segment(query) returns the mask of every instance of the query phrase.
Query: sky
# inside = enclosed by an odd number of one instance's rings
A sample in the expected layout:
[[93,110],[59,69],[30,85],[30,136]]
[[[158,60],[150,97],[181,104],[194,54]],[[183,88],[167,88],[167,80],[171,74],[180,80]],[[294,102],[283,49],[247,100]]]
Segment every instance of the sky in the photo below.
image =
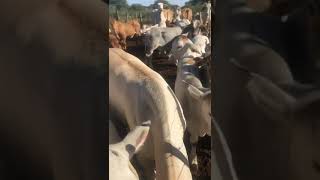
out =
[[[134,3],[136,4],[140,4],[148,6],[149,5],[154,3],[154,0],[128,0],[128,4],[130,5]],[[189,0],[168,0],[169,3],[173,5],[177,5],[182,6]]]

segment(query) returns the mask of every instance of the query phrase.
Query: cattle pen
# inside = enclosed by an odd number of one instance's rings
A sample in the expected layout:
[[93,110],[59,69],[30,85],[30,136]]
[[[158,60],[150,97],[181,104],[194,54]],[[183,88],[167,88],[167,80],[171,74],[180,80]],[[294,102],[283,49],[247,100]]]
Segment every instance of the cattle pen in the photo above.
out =
[[[196,5],[188,5],[188,3],[181,7],[177,5],[171,5],[159,2],[149,6],[136,5],[124,6],[113,6],[109,7],[109,38],[113,37],[109,43],[109,47],[120,48],[129,55],[133,55],[139,63],[143,62],[146,66],[141,67],[152,70],[163,78],[161,81],[170,86],[170,91],[178,104],[177,111],[172,112],[183,112],[183,118],[186,125],[180,137],[175,139],[183,140],[185,150],[179,150],[184,153],[186,149],[187,157],[183,164],[188,166],[188,174],[186,179],[203,180],[211,179],[211,127],[210,123],[211,113],[211,79],[209,74],[210,70],[211,50],[209,27],[211,22],[210,3],[198,1]],[[175,49],[174,41],[189,34],[187,39],[198,48],[197,55],[193,56],[194,60],[194,65],[190,69],[197,84],[193,84],[181,79],[181,66],[176,63],[170,58]],[[141,180],[152,178],[152,172],[147,168],[146,163],[141,160],[138,155],[133,157],[132,162],[137,171],[138,176]],[[116,123],[112,120],[116,130],[120,134],[121,138],[125,138],[128,132],[132,131],[132,127],[124,123]],[[189,101],[192,105],[194,110],[189,111],[186,103],[180,103]],[[166,178],[160,178],[161,172],[158,175],[156,166],[154,173],[159,179],[168,179]],[[182,97],[182,92],[176,89],[182,87],[187,97]],[[161,39],[157,39],[158,35],[164,35],[168,37]],[[162,44],[156,47],[152,43],[158,41]],[[112,109],[109,112],[116,114],[118,110]],[[138,104],[143,104],[141,96]],[[189,33],[181,33],[184,29]],[[143,89],[149,85],[141,85]],[[200,93],[200,97],[193,93]],[[175,120],[175,118],[168,118],[168,120]],[[167,110],[166,113],[171,113],[171,110]],[[158,30],[164,30],[158,34]],[[189,57],[186,53],[183,57]],[[190,98],[184,101],[182,98]],[[168,104],[174,104],[173,101]],[[158,99],[158,95],[154,96]],[[174,175],[170,178],[174,179]]]

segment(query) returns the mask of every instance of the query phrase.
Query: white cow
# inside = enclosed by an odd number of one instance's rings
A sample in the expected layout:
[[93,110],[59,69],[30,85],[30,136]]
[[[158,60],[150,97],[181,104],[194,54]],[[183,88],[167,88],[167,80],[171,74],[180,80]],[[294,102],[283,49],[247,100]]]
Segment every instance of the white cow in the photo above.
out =
[[209,22],[211,22],[211,4],[210,2],[206,2],[205,4],[204,2],[203,11],[201,15],[202,15],[201,19],[202,17],[202,24],[207,25],[208,25]]
[[180,27],[183,28],[191,24],[191,22],[187,19],[182,19],[180,20],[176,20],[174,23],[175,25]]
[[173,22],[178,21],[182,20],[181,19],[181,9],[182,8],[178,7],[175,9],[175,13]]
[[146,24],[142,25],[142,30],[141,28],[140,33],[145,35],[146,33],[150,33],[150,31],[152,28],[159,27],[159,25],[157,24],[155,25]]
[[153,25],[158,25],[160,27],[166,27],[166,19],[163,12],[163,3],[157,3],[158,8],[157,6],[157,8],[152,10]]
[[[176,38],[172,43],[171,52],[170,50],[169,57],[168,61],[175,62],[177,66],[178,64],[178,60],[182,59],[186,52],[187,51],[191,49],[193,51],[189,52],[189,56],[196,57],[201,57],[204,51],[206,50],[200,45],[202,45],[202,41],[201,40],[203,35],[197,35],[196,38],[197,36],[199,37],[193,40],[198,44],[196,44],[188,38],[188,32],[187,34],[183,34]],[[203,38],[206,42],[207,42],[205,38]]]
[[187,129],[191,136],[190,140],[192,147],[189,159],[192,165],[197,169],[196,143],[198,142],[198,136],[211,135],[211,89],[203,87],[201,82],[196,76],[198,68],[196,65],[197,57],[201,57],[202,53],[199,46],[194,45],[191,41],[186,40],[186,36],[183,35],[177,38],[173,44],[184,45],[183,47],[179,47],[179,49],[173,53],[172,57],[178,58],[178,62],[177,75],[175,83],[175,91],[176,95],[179,100],[184,111],[187,123]]
[[151,68],[152,66],[152,56],[154,51],[159,48],[160,52],[164,53],[165,55],[170,49],[170,45],[175,37],[176,37],[182,33],[182,29],[179,27],[173,27],[161,28],[155,27],[157,28],[151,28],[151,30],[145,34],[147,35],[143,36],[145,37],[146,53],[146,64],[148,64]]
[[177,7],[175,11],[174,19],[173,22],[175,25],[180,27],[183,28],[189,25],[190,24],[191,24],[190,20],[185,18],[181,19],[181,8],[179,7]]
[[154,178],[154,162],[155,160],[156,176],[158,180],[175,180],[180,179],[191,180],[192,178],[190,170],[188,166],[188,159],[183,140],[184,133],[186,126],[185,120],[182,109],[177,98],[171,88],[161,76],[147,66],[136,57],[120,49],[110,48],[109,51],[109,104],[124,116],[127,123],[131,129],[145,121],[151,120],[151,135],[146,141],[146,146],[136,155],[142,165],[148,179]]
[[202,54],[205,54],[206,52],[207,47],[210,43],[210,41],[208,37],[200,34],[196,35],[192,40],[192,42],[196,45],[198,45],[201,49]]
[[206,2],[205,4],[204,2],[203,11],[201,13],[201,19],[200,19],[202,23],[208,30],[208,36],[211,41],[211,4],[210,2]]
[[[109,144],[109,180],[140,180],[137,172],[130,162],[130,160],[133,156],[136,153],[140,150],[144,143],[147,138],[149,132],[150,126],[150,121],[149,121],[140,126],[137,126],[120,142],[113,144]],[[109,131],[115,129],[110,128],[110,122],[109,120]],[[116,136],[116,134],[110,134]]]
[[113,123],[110,119],[110,116],[109,118],[109,129],[108,127],[109,131],[109,137],[108,135],[109,139],[109,144],[112,144],[120,142],[121,138],[120,140],[120,136],[119,136],[114,124]]
[[[169,58],[168,60],[175,63],[177,66],[178,64],[178,59],[179,59],[183,56],[185,52],[193,43],[188,37],[188,34],[186,33],[181,35],[174,40],[172,44],[171,50],[168,56],[169,56]],[[183,48],[186,50],[181,50]],[[201,52],[200,48],[199,51],[200,52]]]
[[200,20],[195,19],[195,20],[192,21],[192,34],[189,35],[189,36],[191,39],[197,35],[201,34],[202,35],[206,35],[208,30],[208,28],[206,28],[206,27],[202,25]]

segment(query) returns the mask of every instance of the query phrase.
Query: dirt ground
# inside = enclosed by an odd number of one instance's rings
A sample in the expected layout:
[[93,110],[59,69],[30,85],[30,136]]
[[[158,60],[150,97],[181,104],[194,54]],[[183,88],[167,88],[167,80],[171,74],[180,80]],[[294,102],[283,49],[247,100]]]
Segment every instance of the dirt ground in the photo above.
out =
[[[199,139],[199,141],[197,151],[199,167],[199,176],[194,176],[194,179],[199,180],[208,180],[210,179],[211,161],[211,142],[210,137],[206,136],[204,137]],[[165,79],[172,89],[174,89],[174,85],[176,77],[176,73],[177,69],[176,65],[169,62],[168,61],[166,57],[157,57],[157,55],[155,55],[152,60],[154,70],[157,72]],[[141,42],[133,40],[129,40],[127,41],[128,49],[127,47],[127,52],[137,57],[141,60],[144,60],[145,49],[143,44]],[[186,143],[185,143],[186,145],[187,151],[189,152],[191,147]],[[186,140],[188,139],[187,135],[184,142],[189,142]]]

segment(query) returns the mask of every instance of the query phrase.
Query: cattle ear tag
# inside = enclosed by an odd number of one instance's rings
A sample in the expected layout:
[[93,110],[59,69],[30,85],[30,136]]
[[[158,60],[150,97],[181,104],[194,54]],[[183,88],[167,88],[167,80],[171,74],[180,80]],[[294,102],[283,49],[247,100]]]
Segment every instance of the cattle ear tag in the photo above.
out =
[[194,98],[197,99],[201,99],[201,98],[203,94],[203,92],[194,86],[189,84],[187,89],[188,89],[189,94]]

